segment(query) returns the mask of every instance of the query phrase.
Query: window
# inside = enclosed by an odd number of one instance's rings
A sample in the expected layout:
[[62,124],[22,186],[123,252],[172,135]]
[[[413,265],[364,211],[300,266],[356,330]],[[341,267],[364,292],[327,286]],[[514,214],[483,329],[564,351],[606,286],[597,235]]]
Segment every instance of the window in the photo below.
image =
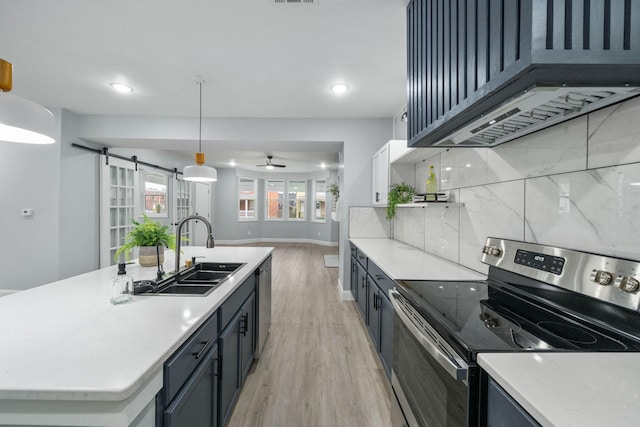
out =
[[319,179],[314,181],[313,198],[314,208],[312,220],[316,222],[326,222],[326,195],[327,183],[325,179]]
[[284,206],[285,182],[280,180],[265,180],[266,188],[266,220],[284,220]]
[[288,181],[288,219],[305,219],[305,207],[306,185],[306,181]]
[[256,203],[257,183],[257,179],[245,178],[240,177],[238,187],[239,208],[238,219],[241,221],[252,221],[257,219],[257,207]]
[[144,184],[144,188],[142,190],[142,210],[144,214],[150,217],[155,217],[168,218],[168,205],[167,201],[168,197],[168,178],[166,174],[142,171],[142,180]]
[[[175,180],[175,203],[176,207],[175,214],[175,221],[176,225],[184,218],[192,214],[192,183],[179,178]],[[186,238],[181,241],[181,245],[186,246],[190,245],[192,237],[191,231],[193,226],[192,222],[186,222],[181,230],[181,237]]]

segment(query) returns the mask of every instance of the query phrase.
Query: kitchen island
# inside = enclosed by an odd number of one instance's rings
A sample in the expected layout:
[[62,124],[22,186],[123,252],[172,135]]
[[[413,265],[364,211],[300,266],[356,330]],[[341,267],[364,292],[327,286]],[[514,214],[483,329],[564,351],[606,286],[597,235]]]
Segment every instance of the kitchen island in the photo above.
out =
[[[155,396],[163,387],[163,364],[222,304],[256,269],[271,254],[273,247],[221,247],[209,249],[200,247],[184,247],[182,257],[204,256],[197,261],[224,262],[241,262],[247,264],[207,296],[136,295],[130,302],[114,306],[110,302],[112,276],[116,276],[117,266],[109,267],[0,298],[0,421],[0,425],[133,426],[155,426]],[[127,265],[127,272],[136,280],[155,279],[156,268]],[[173,271],[173,252],[167,250],[164,270]]]

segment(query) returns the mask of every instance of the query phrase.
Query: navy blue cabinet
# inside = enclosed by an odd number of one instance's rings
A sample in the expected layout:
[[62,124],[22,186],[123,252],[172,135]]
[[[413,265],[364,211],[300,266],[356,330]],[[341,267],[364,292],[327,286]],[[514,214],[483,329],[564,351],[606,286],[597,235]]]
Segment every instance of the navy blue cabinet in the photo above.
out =
[[379,289],[370,277],[367,275],[368,312],[368,327],[370,335],[377,352],[379,352],[379,333],[380,319],[378,309]]
[[241,342],[241,361],[240,365],[241,369],[241,384],[245,380],[252,365],[254,358],[256,338],[256,320],[254,315],[255,311],[255,304],[256,300],[255,293],[252,293],[250,297],[244,303],[241,310],[240,326]]
[[357,299],[356,299],[358,307],[364,319],[365,323],[368,323],[367,308],[367,301],[368,285],[367,276],[365,268],[358,262],[357,265],[357,285],[358,289],[357,294]]
[[487,391],[487,427],[539,427],[540,425],[505,391],[489,376]]
[[374,346],[379,356],[386,373],[390,379],[391,373],[393,346],[393,330],[394,316],[393,309],[387,293],[394,287],[394,281],[390,278],[358,248],[351,244],[351,289],[368,330]]
[[164,412],[164,427],[193,426],[217,426],[217,383],[216,379],[218,368],[218,348],[215,344],[202,359],[198,367],[187,382]]
[[220,336],[219,341],[219,345],[221,356],[221,370],[222,374],[219,379],[220,385],[220,413],[221,427],[227,424],[240,391],[240,362],[241,330],[240,323],[242,312],[238,311],[227,326]]
[[254,359],[256,336],[255,317],[256,309],[255,277],[251,276],[225,301],[221,308],[221,324],[225,325],[219,339],[219,346],[221,366],[221,377],[219,378],[220,392],[219,426],[227,425],[244,382]]

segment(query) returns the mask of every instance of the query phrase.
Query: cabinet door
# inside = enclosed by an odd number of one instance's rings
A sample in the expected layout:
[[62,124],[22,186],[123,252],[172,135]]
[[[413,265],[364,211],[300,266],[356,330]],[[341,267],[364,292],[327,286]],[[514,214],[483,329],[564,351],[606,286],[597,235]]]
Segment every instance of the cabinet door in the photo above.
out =
[[382,363],[389,378],[391,377],[392,360],[393,350],[393,338],[394,316],[393,307],[387,296],[381,290],[378,297],[379,303],[378,303],[380,315],[380,355]]
[[357,302],[358,288],[358,276],[357,261],[356,259],[353,255],[351,258],[351,268],[350,285],[350,289],[353,297]]
[[489,378],[487,400],[487,427],[539,427],[540,425],[505,391],[491,378]]
[[251,295],[243,305],[241,311],[242,312],[240,320],[241,362],[241,379],[240,384],[243,383],[248,373],[254,358],[256,333],[255,320],[255,293],[252,293]]
[[358,284],[357,299],[358,306],[360,310],[366,325],[368,323],[367,310],[367,274],[364,268],[358,263],[357,266],[357,280]]
[[379,311],[378,307],[379,293],[379,289],[373,280],[369,276],[367,277],[368,283],[368,320],[369,320],[368,324],[369,332],[372,338],[374,346],[377,352],[379,352]]
[[219,413],[221,426],[227,425],[228,420],[231,414],[240,389],[240,349],[241,343],[240,336],[240,322],[242,311],[239,310],[219,337],[219,349],[221,358],[221,362],[219,378],[220,390],[220,404]]
[[385,144],[373,157],[372,163],[373,177],[372,181],[373,187],[372,201],[373,205],[386,205],[388,200],[389,178],[389,145]]
[[217,426],[217,383],[216,379],[218,360],[218,347],[214,346],[207,354],[184,386],[164,413],[164,427]]

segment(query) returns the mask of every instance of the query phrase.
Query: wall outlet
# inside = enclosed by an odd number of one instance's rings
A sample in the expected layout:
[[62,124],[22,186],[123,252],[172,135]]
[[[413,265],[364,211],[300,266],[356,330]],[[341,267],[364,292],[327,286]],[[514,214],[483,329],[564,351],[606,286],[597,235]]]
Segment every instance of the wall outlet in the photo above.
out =
[[24,217],[29,217],[33,216],[33,209],[29,208],[25,208],[21,209],[21,215]]

